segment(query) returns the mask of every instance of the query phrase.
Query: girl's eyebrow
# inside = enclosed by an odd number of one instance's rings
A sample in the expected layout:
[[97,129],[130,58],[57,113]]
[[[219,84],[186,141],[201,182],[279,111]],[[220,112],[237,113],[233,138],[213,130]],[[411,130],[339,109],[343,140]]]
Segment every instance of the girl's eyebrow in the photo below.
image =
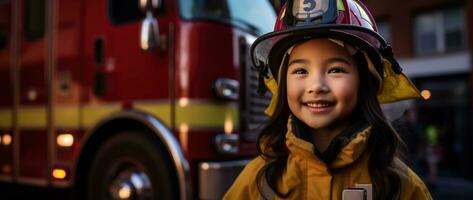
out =
[[[347,59],[343,57],[332,57],[334,58],[330,58],[324,61],[324,64],[327,64],[337,62],[342,62],[348,65],[352,65],[352,63]],[[297,63],[306,64],[310,62],[308,59],[300,58],[299,59],[295,59],[289,62],[288,65],[289,66],[290,66]]]
[[295,59],[289,62],[288,65],[288,66],[292,66],[290,65],[298,63],[305,64],[309,63],[309,60],[302,58],[298,59]]

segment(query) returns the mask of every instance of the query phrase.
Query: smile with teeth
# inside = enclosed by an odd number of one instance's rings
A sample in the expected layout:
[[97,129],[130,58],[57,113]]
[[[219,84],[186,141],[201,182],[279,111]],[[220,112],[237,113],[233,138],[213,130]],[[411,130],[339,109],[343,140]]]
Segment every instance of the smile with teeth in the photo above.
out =
[[308,109],[312,112],[320,113],[321,112],[328,112],[335,104],[334,102],[326,101],[317,101],[313,102],[307,102],[303,104],[308,107]]
[[307,103],[305,104],[309,107],[318,108],[323,108],[328,107],[332,105],[331,103]]

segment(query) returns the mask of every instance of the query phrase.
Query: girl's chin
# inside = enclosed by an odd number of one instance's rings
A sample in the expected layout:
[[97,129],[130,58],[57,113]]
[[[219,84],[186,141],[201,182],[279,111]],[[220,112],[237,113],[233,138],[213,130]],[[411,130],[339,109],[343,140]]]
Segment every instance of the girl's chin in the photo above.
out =
[[320,120],[316,122],[307,121],[303,120],[303,121],[309,128],[314,129],[324,129],[330,127],[330,124],[332,123],[321,121],[323,120]]

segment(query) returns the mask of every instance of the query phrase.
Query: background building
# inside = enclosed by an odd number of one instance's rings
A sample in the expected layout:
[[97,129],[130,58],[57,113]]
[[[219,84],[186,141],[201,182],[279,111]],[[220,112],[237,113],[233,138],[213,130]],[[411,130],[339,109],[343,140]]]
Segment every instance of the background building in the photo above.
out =
[[440,164],[441,173],[454,174],[459,176],[472,178],[473,158],[472,148],[473,140],[472,134],[471,99],[472,72],[473,22],[473,1],[435,0],[399,0],[395,1],[389,0],[366,0],[364,2],[373,14],[378,25],[379,31],[391,44],[406,74],[414,81],[425,97],[429,97],[427,101],[416,101],[416,107],[420,132],[424,135],[426,126],[433,125],[438,129],[439,136],[438,142],[442,147],[442,158]]

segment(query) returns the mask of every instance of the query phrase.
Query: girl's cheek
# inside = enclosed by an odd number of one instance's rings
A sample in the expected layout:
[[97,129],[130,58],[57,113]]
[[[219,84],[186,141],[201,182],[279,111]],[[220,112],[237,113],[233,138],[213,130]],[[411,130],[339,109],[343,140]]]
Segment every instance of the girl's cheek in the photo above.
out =
[[288,77],[286,85],[288,93],[289,95],[289,92],[295,92],[302,87],[301,81],[299,81],[296,79],[292,77]]
[[296,79],[294,79],[290,77],[288,77],[286,85],[287,89],[287,95],[289,100],[292,99],[297,99],[301,92],[301,89],[303,92],[304,87],[302,83]]
[[342,92],[345,99],[350,100],[356,100],[357,98],[358,93],[359,83],[358,81],[348,81],[350,82],[345,82],[341,85],[339,86],[341,91]]

